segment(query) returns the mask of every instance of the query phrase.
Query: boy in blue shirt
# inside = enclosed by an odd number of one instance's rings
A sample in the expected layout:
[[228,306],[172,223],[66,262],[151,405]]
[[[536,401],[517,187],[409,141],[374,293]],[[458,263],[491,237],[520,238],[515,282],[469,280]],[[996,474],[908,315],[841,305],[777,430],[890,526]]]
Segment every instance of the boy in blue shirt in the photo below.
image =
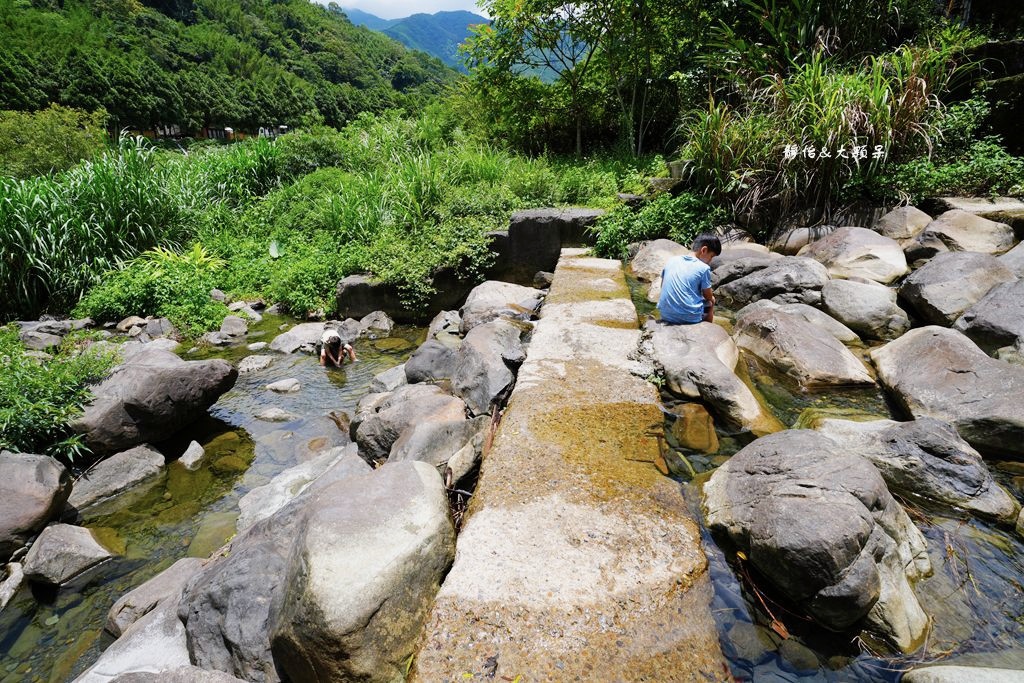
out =
[[712,322],[714,315],[714,298],[711,288],[711,272],[709,264],[713,258],[721,253],[721,245],[718,237],[706,233],[697,237],[692,244],[692,254],[677,256],[669,260],[662,272],[662,286],[658,304],[661,315],[661,321],[668,324],[695,324],[703,321]]

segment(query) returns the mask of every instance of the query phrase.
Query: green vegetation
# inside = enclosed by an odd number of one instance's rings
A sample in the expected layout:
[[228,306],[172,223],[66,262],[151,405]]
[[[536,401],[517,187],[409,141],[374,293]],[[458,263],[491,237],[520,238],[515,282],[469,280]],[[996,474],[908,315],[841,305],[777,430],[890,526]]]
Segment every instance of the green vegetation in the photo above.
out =
[[114,364],[114,352],[80,351],[76,347],[81,337],[77,332],[67,336],[53,359],[44,362],[26,353],[19,339],[16,326],[0,327],[0,357],[4,369],[0,376],[0,448],[17,452],[45,453],[69,461],[84,453],[84,446],[78,437],[70,434],[67,423],[80,413],[82,406],[91,398],[86,385],[102,378]]
[[52,103],[93,111],[106,109],[112,129],[148,130],[157,125],[178,125],[188,134],[207,126],[254,130],[262,126],[326,124],[340,126],[365,110],[378,112],[395,107],[417,110],[457,75],[434,58],[409,50],[385,36],[352,26],[343,16],[307,0],[95,0],[0,0],[0,110],[34,110]]
[[618,207],[601,218],[596,229],[597,233],[596,251],[602,256],[627,259],[627,247],[630,243],[664,237],[688,246],[699,233],[712,231],[727,220],[728,214],[722,207],[716,206],[705,196],[692,193],[683,193],[676,197],[666,194],[661,194],[637,210],[624,206]]
[[0,176],[22,178],[64,171],[74,166],[84,159],[89,159],[102,152],[106,146],[106,137],[104,129],[106,114],[102,109],[92,113],[79,110],[53,105],[37,112],[0,111]]
[[74,312],[103,321],[134,315],[165,315],[188,337],[217,326],[227,311],[207,299],[213,286],[234,295],[259,297],[278,302],[297,315],[334,312],[336,283],[347,274],[366,272],[394,286],[411,306],[423,302],[432,292],[432,275],[445,268],[478,280],[490,261],[487,232],[505,228],[513,210],[540,205],[581,204],[611,207],[619,190],[638,191],[652,160],[592,160],[586,163],[520,156],[473,140],[432,114],[413,119],[394,113],[382,117],[365,114],[341,132],[323,129],[225,146],[196,145],[186,154],[155,149],[142,139],[122,138],[118,147],[65,173],[22,180],[0,180],[0,285],[13,293],[0,314],[9,319],[67,310],[84,295]]

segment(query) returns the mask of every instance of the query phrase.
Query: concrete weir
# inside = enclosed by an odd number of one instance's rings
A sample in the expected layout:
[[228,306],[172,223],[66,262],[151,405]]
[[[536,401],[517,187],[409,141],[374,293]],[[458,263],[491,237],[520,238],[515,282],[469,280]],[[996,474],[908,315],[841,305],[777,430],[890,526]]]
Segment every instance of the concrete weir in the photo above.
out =
[[470,680],[541,681],[709,681],[730,680],[709,608],[711,590],[697,526],[688,512],[677,484],[656,470],[663,419],[656,390],[649,383],[630,374],[627,354],[638,345],[637,319],[619,262],[587,257],[581,250],[565,249],[560,260],[516,386],[487,458],[457,548],[456,561],[438,593],[410,679],[427,683]]

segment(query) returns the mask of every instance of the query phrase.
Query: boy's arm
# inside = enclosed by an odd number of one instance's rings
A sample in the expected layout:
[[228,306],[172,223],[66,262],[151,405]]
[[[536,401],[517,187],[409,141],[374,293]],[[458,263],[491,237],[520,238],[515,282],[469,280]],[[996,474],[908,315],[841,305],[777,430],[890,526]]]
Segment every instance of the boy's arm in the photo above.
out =
[[714,316],[714,309],[715,299],[711,288],[707,287],[702,290],[702,294],[704,299],[705,305],[704,303],[705,312],[703,320],[707,322],[713,322]]

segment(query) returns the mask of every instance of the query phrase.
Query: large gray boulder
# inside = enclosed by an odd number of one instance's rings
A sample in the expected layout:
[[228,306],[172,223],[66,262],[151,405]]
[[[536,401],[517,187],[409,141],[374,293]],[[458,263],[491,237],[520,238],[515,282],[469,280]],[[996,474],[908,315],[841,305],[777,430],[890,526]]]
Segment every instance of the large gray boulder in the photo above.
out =
[[1018,399],[1024,394],[1024,368],[991,358],[966,337],[957,331],[935,326],[913,329],[900,338],[872,351],[871,357],[877,369],[879,380],[909,415],[915,418],[931,417],[951,423],[965,440],[983,453],[1004,453],[1018,456],[1024,439],[1024,415]]
[[832,386],[870,385],[874,383],[863,363],[830,334],[798,317],[777,310],[764,309],[752,311],[737,319],[734,335],[736,344],[805,388]]
[[641,281],[652,282],[660,277],[667,262],[672,258],[678,255],[683,255],[691,253],[690,249],[671,240],[665,239],[656,239],[643,244],[630,263],[630,269],[635,277]]
[[847,280],[832,280],[822,288],[822,306],[830,315],[862,336],[869,339],[891,340],[898,337],[910,329],[910,321],[907,315],[897,304],[897,295],[895,290],[885,286],[869,282],[859,282]]
[[826,418],[815,422],[814,429],[829,437],[847,452],[856,453],[870,460],[880,471],[890,490],[905,494],[914,495],[961,508],[1003,522],[1014,523],[1020,511],[1020,506],[1010,494],[993,480],[991,473],[978,452],[959,436],[950,424],[931,418],[923,418],[909,422],[882,420],[863,422]]
[[473,414],[478,415],[490,412],[492,404],[499,402],[510,394],[515,381],[515,372],[527,356],[520,342],[521,327],[504,320],[495,320],[474,327],[465,337],[462,344],[455,353],[455,370],[451,379],[452,392],[463,399]]
[[300,350],[307,353],[312,353],[315,347],[320,340],[325,330],[325,323],[319,322],[312,322],[298,324],[279,335],[270,343],[270,350],[290,354]]
[[650,319],[643,330],[650,336],[648,354],[665,375],[667,389],[679,397],[702,400],[724,421],[735,427],[760,435],[783,429],[781,425],[734,372],[739,356],[737,347],[727,332],[716,324],[704,322],[693,325],[668,325]]
[[172,595],[129,627],[114,643],[109,646],[92,666],[76,679],[73,683],[106,683],[113,680],[121,680],[125,674],[133,672],[147,672],[156,673],[190,666],[189,652],[186,646],[185,629],[177,617],[178,602],[177,595]]
[[[826,267],[814,259],[797,256],[796,257],[740,259],[715,271],[716,276],[726,268],[731,271],[719,278],[715,293],[725,306],[737,309],[759,299],[771,299],[778,303],[803,303],[813,305],[820,301],[820,290],[830,278]],[[758,265],[758,268],[744,272],[741,266]]]
[[479,461],[485,436],[490,424],[489,416],[480,416],[472,419],[448,420],[428,419],[405,430],[392,447],[387,462],[421,461],[436,466],[442,475],[448,467],[452,472],[452,482],[456,483],[463,479]]
[[18,454],[2,451],[0,455],[0,564],[6,563],[13,553],[25,544],[32,535],[41,530],[51,520],[60,514],[72,490],[70,477],[65,467],[49,456],[30,454]]
[[774,259],[781,258],[781,254],[771,251],[763,245],[751,242],[742,242],[730,244],[722,241],[722,253],[712,259],[710,266],[714,271],[739,259],[756,257],[759,258]]
[[374,311],[362,317],[358,322],[361,336],[371,337],[369,338],[387,337],[391,335],[395,324],[389,315],[383,311]]
[[1021,243],[1009,251],[997,257],[1001,264],[1008,269],[1019,278],[1024,278],[1024,243]]
[[523,284],[531,282],[535,273],[539,271],[553,271],[558,261],[562,248],[592,243],[593,237],[592,228],[605,210],[577,207],[560,208],[535,208],[516,211],[510,218],[508,230],[493,235],[492,250],[497,252],[497,261],[491,270],[494,278]]
[[455,535],[440,474],[425,462],[388,464],[374,473],[342,481],[326,489],[321,503],[298,528],[295,546],[288,568],[280,611],[272,626],[274,661],[292,681],[392,681],[404,679],[405,665],[412,654],[437,590],[454,557]]
[[30,581],[53,585],[64,584],[88,569],[114,556],[112,552],[100,544],[89,529],[65,524],[55,524],[45,528],[33,544],[25,559],[24,566],[25,577]]
[[888,284],[909,272],[905,255],[899,243],[890,238],[862,227],[841,227],[827,236],[808,245],[800,250],[799,254],[817,260],[826,266],[832,278],[849,278],[858,277],[884,284]]
[[910,205],[894,209],[880,218],[871,228],[876,232],[898,242],[902,247],[906,243],[915,239],[932,221],[932,216]]
[[270,649],[271,628],[285,588],[293,546],[305,517],[325,500],[320,496],[330,485],[351,475],[347,467],[334,467],[322,474],[285,506],[241,532],[210,560],[205,567],[185,585],[177,613],[185,629],[189,656],[192,663],[202,668],[224,671],[254,683],[275,683],[280,680]]
[[836,230],[837,226],[829,225],[820,225],[808,227],[795,227],[785,231],[771,242],[771,251],[786,255],[797,255],[799,251],[807,245],[822,239]]
[[412,384],[403,386],[389,394],[382,395],[379,401],[362,405],[351,425],[361,452],[365,457],[375,460],[382,460],[387,458],[394,443],[405,430],[417,423],[428,419],[453,420],[464,418],[466,406],[462,399],[447,394],[439,386],[428,384]]
[[843,343],[855,343],[860,341],[858,334],[835,318],[821,310],[805,304],[777,304],[770,300],[759,300],[747,305],[736,313],[736,320],[745,315],[759,309],[775,309],[787,314],[797,316],[829,333],[839,341]]
[[119,598],[109,610],[104,629],[116,637],[121,636],[129,627],[154,609],[162,602],[170,599],[176,603],[183,587],[205,564],[203,559],[187,557],[179,560],[163,571]]
[[1024,341],[1024,279],[995,286],[983,297],[969,308],[955,321],[954,328],[965,334],[983,349],[990,352],[1005,346],[1020,346]]
[[113,497],[145,481],[158,476],[163,470],[165,459],[161,453],[151,446],[144,444],[117,454],[97,464],[80,477],[76,482],[67,503],[68,507],[78,511]]
[[728,540],[783,595],[829,630],[844,631],[861,626],[905,652],[913,651],[923,641],[929,622],[914,592],[912,582],[932,572],[924,538],[886,488],[880,473],[867,459],[845,451],[829,438],[810,430],[787,430],[755,440],[716,470],[703,489],[706,520],[713,533]]
[[900,286],[899,295],[921,319],[931,324],[949,326],[966,310],[997,285],[1015,279],[1014,274],[997,258],[989,254],[970,252],[945,252],[939,254],[911,274]]
[[1014,231],[1009,225],[992,221],[956,208],[940,215],[925,228],[914,241],[905,247],[907,260],[917,266],[941,252],[950,251],[966,251],[993,254],[1000,254],[1012,248],[1015,243]]
[[454,374],[456,367],[456,353],[453,349],[436,339],[429,339],[414,351],[404,365],[406,382],[415,383],[438,381],[451,378]]
[[536,289],[507,282],[487,281],[473,288],[460,311],[461,318],[460,331],[465,334],[478,325],[500,318],[517,319],[529,319],[535,314],[541,302],[542,292]]
[[289,468],[278,474],[267,484],[253,488],[239,500],[240,514],[236,523],[237,531],[241,533],[258,522],[271,516],[298,496],[324,473],[330,470],[336,479],[367,473],[372,470],[369,464],[358,456],[356,443],[330,449],[312,459]]
[[237,378],[237,370],[225,360],[185,361],[172,353],[157,349],[144,349],[114,369],[108,378],[92,389],[93,400],[85,409],[83,415],[71,423],[72,429],[83,436],[85,443],[97,453],[117,452],[145,442],[154,442],[167,438],[202,415],[219,397],[233,386]]
[[406,372],[405,364],[400,364],[375,375],[370,385],[370,393],[390,392],[408,383]]

